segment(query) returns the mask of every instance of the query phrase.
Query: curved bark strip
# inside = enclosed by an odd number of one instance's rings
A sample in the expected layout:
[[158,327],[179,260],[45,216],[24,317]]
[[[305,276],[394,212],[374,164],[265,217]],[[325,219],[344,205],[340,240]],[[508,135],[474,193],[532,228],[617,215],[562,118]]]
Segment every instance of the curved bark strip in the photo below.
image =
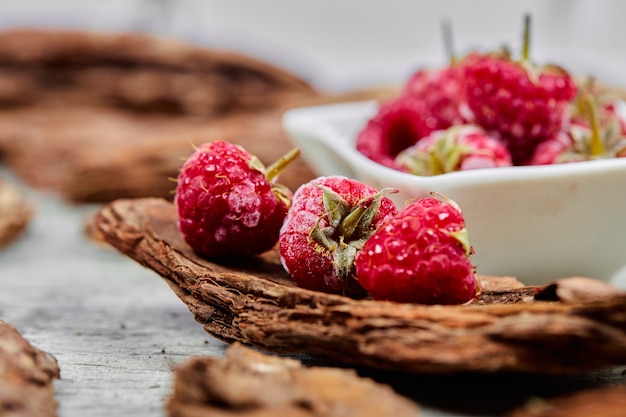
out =
[[[218,338],[232,342],[237,341],[269,351],[294,354],[301,353],[346,364],[367,366],[380,369],[434,373],[465,371],[491,372],[498,371],[535,372],[545,374],[570,373],[613,366],[626,363],[626,294],[618,289],[591,291],[579,299],[571,295],[560,301],[556,290],[546,301],[534,298],[539,289],[522,285],[509,277],[481,277],[485,287],[484,295],[473,304],[461,306],[426,306],[359,300],[301,289],[294,286],[281,266],[278,253],[274,250],[252,259],[222,259],[211,261],[197,257],[185,243],[176,226],[176,213],[173,204],[161,198],[117,200],[103,207],[96,215],[95,222],[106,240],[121,252],[163,277],[207,331]],[[554,284],[567,288],[571,280],[565,279]],[[580,288],[580,279],[576,278],[575,287]]]
[[11,184],[0,177],[0,249],[8,246],[17,240],[25,231],[29,225],[35,213],[35,208],[27,199],[21,190]]
[[225,357],[217,358],[206,356],[189,359],[175,369],[175,380],[173,393],[166,404],[166,410],[171,417],[191,417],[200,415],[223,416],[276,416],[313,417],[317,416],[332,417],[417,417],[420,413],[419,407],[410,400],[397,394],[387,385],[377,383],[368,378],[358,376],[354,370],[320,366],[306,367],[296,360],[262,354],[235,342],[228,349]]
[[84,105],[101,104],[118,106],[139,111],[186,114],[200,116],[214,116],[234,110],[268,108],[299,96],[317,94],[306,81],[284,69],[242,53],[214,48],[205,48],[167,38],[131,32],[106,33],[75,30],[13,29],[0,31],[0,104],[7,106],[31,105],[36,103],[65,101]]
[[[117,32],[99,33],[77,30],[13,29],[0,31],[0,159],[24,181],[34,187],[54,191],[73,202],[108,202],[118,198],[158,197],[169,198],[175,185],[168,179],[176,177],[184,159],[193,152],[193,147],[216,139],[225,140],[241,145],[268,166],[293,147],[282,125],[282,113],[293,107],[349,101],[381,99],[398,94],[398,87],[385,86],[335,93],[320,91],[297,74],[246,54],[206,47],[146,34]],[[315,176],[311,169],[301,157],[289,166],[290,175],[281,177],[281,183],[293,190]]]
[[590,388],[580,391],[545,400],[536,399],[525,406],[510,413],[507,417],[585,417],[589,416],[616,417],[623,416],[626,409],[626,387],[618,385],[596,388]]
[[31,345],[12,325],[0,320],[0,415],[18,417],[54,417],[58,415],[53,380],[60,378],[60,370],[56,359],[51,355]]

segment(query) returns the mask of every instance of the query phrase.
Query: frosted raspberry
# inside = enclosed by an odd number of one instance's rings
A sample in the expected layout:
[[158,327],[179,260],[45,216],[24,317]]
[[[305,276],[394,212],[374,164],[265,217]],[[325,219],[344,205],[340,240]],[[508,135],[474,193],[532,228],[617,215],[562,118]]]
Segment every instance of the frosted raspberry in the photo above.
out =
[[463,124],[467,120],[461,115],[462,103],[461,99],[462,81],[462,70],[460,66],[454,64],[438,69],[422,69],[414,73],[409,80],[404,88],[404,93],[413,97],[421,102],[426,109],[425,123],[430,129],[435,130],[445,129],[453,125]]
[[286,270],[297,284],[304,288],[330,293],[342,294],[357,298],[367,294],[354,278],[354,258],[371,234],[397,212],[394,203],[379,191],[358,181],[338,176],[317,178],[303,185],[295,192],[290,210],[280,233],[279,245],[281,260]]
[[251,155],[241,147],[224,141],[215,141],[201,145],[186,161],[178,177],[175,200],[179,218],[178,225],[187,243],[200,255],[210,257],[221,255],[255,255],[270,249],[276,244],[280,228],[286,215],[291,194],[288,190],[272,182],[281,168],[298,154],[294,151],[266,171],[258,159]]
[[559,132],[556,136],[541,143],[537,146],[530,161],[530,165],[542,165],[584,161],[620,157],[626,157],[626,135],[622,129],[619,117],[610,107],[598,107],[593,95],[587,95],[581,98],[582,102],[578,106],[580,110],[572,121],[570,128],[566,131]]
[[463,170],[508,166],[512,165],[511,156],[508,150],[501,141],[489,135],[480,127],[473,125],[457,125],[444,130],[434,132],[403,151],[396,157],[396,163],[400,169],[416,175],[428,176]]
[[463,61],[465,102],[473,115],[473,122],[490,131],[497,133],[507,144],[516,165],[525,164],[537,145],[543,141],[553,137],[559,132],[567,128],[570,115],[569,111],[571,102],[575,97],[577,89],[575,82],[565,70],[555,66],[533,69],[525,62],[516,62],[506,57],[490,55],[472,54]]

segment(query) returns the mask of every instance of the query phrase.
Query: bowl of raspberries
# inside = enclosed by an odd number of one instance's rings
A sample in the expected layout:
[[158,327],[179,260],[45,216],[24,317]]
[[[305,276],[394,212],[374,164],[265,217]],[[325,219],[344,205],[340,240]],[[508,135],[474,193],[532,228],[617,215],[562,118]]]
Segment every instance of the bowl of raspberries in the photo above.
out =
[[399,208],[435,193],[454,201],[462,211],[473,252],[472,262],[481,274],[514,276],[526,284],[540,284],[564,276],[585,276],[619,283],[626,274],[626,154],[626,105],[614,90],[598,84],[593,78],[576,76],[556,64],[540,66],[528,59],[527,41],[520,57],[515,57],[508,51],[472,52],[439,68],[419,69],[410,77],[396,97],[385,102],[354,102],[293,109],[284,114],[284,127],[305,160],[321,175],[339,175],[355,179],[377,189],[394,189],[388,196]]

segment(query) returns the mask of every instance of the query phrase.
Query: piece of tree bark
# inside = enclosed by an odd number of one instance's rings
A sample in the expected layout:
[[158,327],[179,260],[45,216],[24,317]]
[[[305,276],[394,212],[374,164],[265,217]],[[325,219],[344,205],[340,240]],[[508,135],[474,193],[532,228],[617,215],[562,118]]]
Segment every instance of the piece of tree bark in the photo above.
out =
[[52,417],[57,416],[57,403],[54,397],[53,380],[60,377],[60,371],[55,358],[43,351],[34,347],[12,326],[0,320],[0,415],[4,417]]
[[8,182],[0,178],[0,248],[8,246],[21,236],[26,229],[30,222],[34,213],[34,208],[27,200],[25,196],[15,187]]
[[603,387],[587,389],[547,400],[539,399],[532,400],[525,406],[510,413],[508,417],[623,417],[626,413],[626,386],[620,385],[611,385]]
[[167,414],[172,417],[189,417],[201,415],[255,417],[270,416],[319,417],[418,417],[419,407],[408,399],[397,394],[387,385],[377,383],[369,378],[359,377],[354,370],[315,366],[305,368],[299,360],[265,355],[235,342],[228,349],[224,358],[202,357],[191,358],[176,368],[173,393],[166,405]]
[[486,291],[475,304],[460,306],[428,306],[359,300],[302,289],[294,286],[282,267],[276,249],[251,259],[217,259],[212,261],[200,258],[187,246],[177,228],[175,206],[163,199],[131,199],[113,201],[96,214],[95,221],[104,238],[119,251],[161,275],[208,332],[226,341],[239,341],[271,352],[302,353],[346,364],[409,372],[443,373],[461,371],[515,371],[547,374],[570,373],[612,366],[626,363],[626,294],[621,292],[589,302],[538,301],[533,298],[538,288],[514,286],[509,290]]
[[[184,159],[193,151],[193,146],[216,139],[226,140],[242,145],[268,166],[293,147],[283,129],[281,117],[285,110],[299,106],[336,102],[391,97],[398,89],[383,87],[339,94],[329,94],[318,91],[297,75],[257,59],[233,52],[203,48],[167,39],[132,33],[92,33],[83,31],[36,30],[8,30],[0,33],[0,156],[8,166],[30,185],[56,191],[72,202],[104,202],[123,197],[170,197],[174,186],[170,179],[176,177]],[[289,167],[290,175],[283,178],[285,185],[293,190],[315,176],[303,159],[298,159]]]
[[0,103],[7,105],[19,105],[48,102],[55,104],[79,103],[84,106],[106,104],[143,111],[208,116],[227,113],[233,110],[267,108],[280,104],[292,97],[316,94],[313,88],[300,77],[261,60],[232,51],[204,48],[166,38],[137,33],[110,33],[69,30],[15,29],[0,32]]

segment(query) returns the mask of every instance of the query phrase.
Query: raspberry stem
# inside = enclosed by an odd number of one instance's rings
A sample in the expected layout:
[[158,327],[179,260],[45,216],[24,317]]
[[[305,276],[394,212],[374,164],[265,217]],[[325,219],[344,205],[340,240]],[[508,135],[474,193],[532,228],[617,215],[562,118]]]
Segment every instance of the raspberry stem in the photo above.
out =
[[602,156],[605,152],[605,148],[600,132],[600,128],[598,118],[597,106],[590,94],[585,97],[585,104],[590,123],[591,133],[591,140],[589,150],[590,156]]
[[530,14],[526,14],[524,18],[523,42],[522,47],[522,61],[529,61],[530,39],[530,25],[531,19]]
[[294,148],[281,157],[276,161],[269,166],[266,171],[266,177],[269,182],[274,182],[285,168],[288,165],[300,155],[300,149]]
[[442,22],[442,35],[444,47],[445,52],[451,66],[455,65],[458,61],[455,52],[454,47],[454,43],[452,27],[450,20],[446,18]]

